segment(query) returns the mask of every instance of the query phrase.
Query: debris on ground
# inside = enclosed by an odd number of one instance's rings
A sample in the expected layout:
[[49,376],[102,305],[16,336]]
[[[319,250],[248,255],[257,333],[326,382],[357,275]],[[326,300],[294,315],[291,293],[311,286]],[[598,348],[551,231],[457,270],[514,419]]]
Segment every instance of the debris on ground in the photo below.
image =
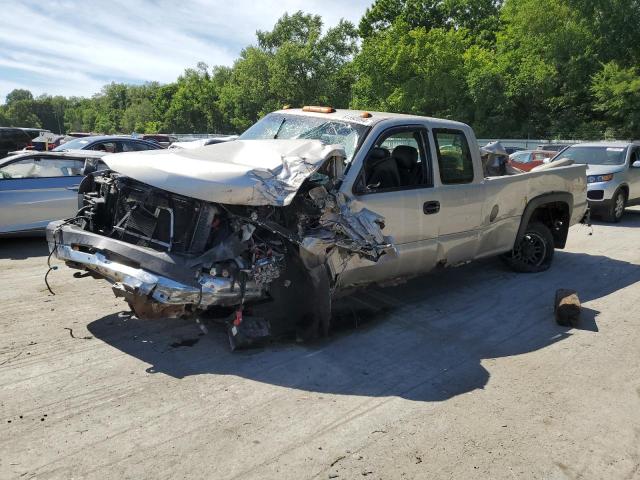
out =
[[64,329],[69,331],[70,336],[74,339],[78,339],[89,340],[93,338],[92,336],[76,337],[73,332],[73,329],[68,327],[63,327]]

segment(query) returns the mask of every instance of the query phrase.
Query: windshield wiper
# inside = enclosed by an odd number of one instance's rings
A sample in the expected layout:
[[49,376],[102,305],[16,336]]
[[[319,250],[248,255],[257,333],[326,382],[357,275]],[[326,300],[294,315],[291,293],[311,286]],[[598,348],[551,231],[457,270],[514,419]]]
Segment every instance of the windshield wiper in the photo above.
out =
[[282,121],[279,126],[274,136],[273,135],[273,139],[277,139],[280,132],[283,126],[286,121],[286,118],[283,118]]

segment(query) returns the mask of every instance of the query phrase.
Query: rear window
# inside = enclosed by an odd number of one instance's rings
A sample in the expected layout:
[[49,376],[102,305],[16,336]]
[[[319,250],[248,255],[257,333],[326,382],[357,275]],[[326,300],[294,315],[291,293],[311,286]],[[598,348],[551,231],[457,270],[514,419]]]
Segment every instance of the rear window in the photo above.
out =
[[468,143],[466,137],[462,131],[438,129],[434,129],[433,133],[436,144],[440,174],[441,184],[463,184],[472,182],[474,177],[473,163]]
[[54,151],[77,150],[83,149],[89,144],[89,140],[83,138],[79,138],[62,144],[54,149]]

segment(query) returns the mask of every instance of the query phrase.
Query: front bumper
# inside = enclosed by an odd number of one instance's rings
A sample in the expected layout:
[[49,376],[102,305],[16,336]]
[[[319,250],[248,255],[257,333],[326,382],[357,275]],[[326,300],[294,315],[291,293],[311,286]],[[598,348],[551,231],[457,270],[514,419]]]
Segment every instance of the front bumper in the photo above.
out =
[[[239,304],[242,300],[240,285],[229,278],[225,278],[198,272],[190,282],[174,279],[143,268],[137,268],[126,263],[136,263],[140,255],[136,255],[130,262],[114,259],[121,256],[113,251],[121,251],[122,242],[84,231],[73,225],[63,225],[59,222],[52,222],[47,228],[47,237],[49,248],[57,258],[65,262],[71,267],[90,271],[112,283],[115,290],[119,290],[125,295],[136,297],[138,301],[142,300],[167,305],[195,305],[202,308],[215,305],[230,306]],[[263,291],[252,279],[246,282],[244,296],[245,301],[257,300],[263,297]],[[102,249],[95,249],[95,237],[99,237]],[[173,258],[169,270],[176,269],[176,258]],[[145,247],[130,246],[136,252]],[[157,252],[146,252],[157,258]]]
[[587,185],[587,194],[589,205],[592,209],[597,209],[597,210],[609,207],[611,200],[619,186],[619,183],[615,181],[610,181],[604,182],[591,183]]

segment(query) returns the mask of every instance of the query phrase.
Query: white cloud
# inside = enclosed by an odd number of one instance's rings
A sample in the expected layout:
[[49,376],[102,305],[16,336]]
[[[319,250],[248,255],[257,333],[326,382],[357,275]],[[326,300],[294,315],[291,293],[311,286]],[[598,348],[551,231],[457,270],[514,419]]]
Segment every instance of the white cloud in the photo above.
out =
[[142,82],[147,81],[169,82],[175,79],[184,69],[202,61],[210,65],[230,65],[244,47],[255,42],[255,30],[270,30],[276,20],[286,12],[292,13],[298,10],[321,15],[327,26],[335,25],[341,17],[357,23],[371,0],[287,0],[258,2],[246,0],[227,1],[187,0],[178,3],[167,0],[113,0],[109,1],[53,0],[47,2],[0,0],[3,27],[0,31],[0,100],[16,85],[29,89],[36,95],[43,93],[86,96],[96,93],[101,86],[112,81]]

